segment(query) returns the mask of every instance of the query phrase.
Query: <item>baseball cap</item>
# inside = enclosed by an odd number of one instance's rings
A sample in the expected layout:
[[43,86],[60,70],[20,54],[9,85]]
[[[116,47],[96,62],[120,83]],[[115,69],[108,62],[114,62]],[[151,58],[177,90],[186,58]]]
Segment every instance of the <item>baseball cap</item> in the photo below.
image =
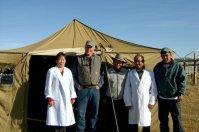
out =
[[169,53],[173,53],[173,52],[170,48],[166,47],[165,47],[161,49],[160,53],[162,54]]
[[92,46],[92,47],[96,45],[94,41],[90,40],[86,41],[86,46]]

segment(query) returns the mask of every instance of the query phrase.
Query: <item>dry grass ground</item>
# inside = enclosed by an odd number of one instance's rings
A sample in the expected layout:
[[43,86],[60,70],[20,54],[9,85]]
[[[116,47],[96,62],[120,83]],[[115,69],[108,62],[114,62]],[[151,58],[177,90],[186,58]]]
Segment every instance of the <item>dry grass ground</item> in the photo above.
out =
[[[183,125],[185,130],[185,132],[199,132],[199,97],[199,85],[197,86],[188,85],[187,87],[186,94],[184,97],[182,102],[181,103]],[[152,119],[151,132],[157,132],[161,131],[159,129],[158,110],[158,104],[156,104],[156,105],[152,111]],[[172,121],[171,117],[169,122],[170,128],[170,132],[172,132]],[[36,132],[44,132],[41,130],[37,131],[33,131]],[[199,84],[199,79],[197,80],[198,84]],[[139,131],[141,132],[141,128],[139,128]]]
[[182,114],[183,124],[186,132],[199,132],[199,122],[198,124],[199,120],[199,86],[188,86],[187,89],[187,91],[181,106],[182,108]]

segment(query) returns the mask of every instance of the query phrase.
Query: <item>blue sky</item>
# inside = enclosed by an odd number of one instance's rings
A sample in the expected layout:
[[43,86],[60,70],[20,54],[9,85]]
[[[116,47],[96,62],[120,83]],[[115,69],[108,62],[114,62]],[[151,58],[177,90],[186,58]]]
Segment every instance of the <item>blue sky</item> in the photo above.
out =
[[47,37],[60,29],[69,23],[74,19],[77,19],[87,25],[99,31],[111,36],[127,41],[136,43],[142,45],[157,48],[168,47],[172,49],[181,57],[183,57],[187,54],[195,50],[199,50],[199,0],[0,0],[0,50],[15,48],[31,44]]

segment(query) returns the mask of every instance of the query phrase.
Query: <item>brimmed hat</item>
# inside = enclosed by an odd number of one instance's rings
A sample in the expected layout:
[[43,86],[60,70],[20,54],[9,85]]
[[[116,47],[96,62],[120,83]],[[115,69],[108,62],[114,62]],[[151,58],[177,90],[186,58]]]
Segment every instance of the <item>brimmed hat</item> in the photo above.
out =
[[161,49],[160,53],[162,54],[169,53],[173,53],[173,52],[170,48],[166,47],[165,47]]
[[96,45],[94,41],[90,40],[86,41],[86,44],[84,45],[88,46],[92,46],[92,47]]
[[124,60],[122,55],[120,54],[116,54],[115,58],[111,58],[114,60],[118,60],[124,63],[126,63],[126,61]]

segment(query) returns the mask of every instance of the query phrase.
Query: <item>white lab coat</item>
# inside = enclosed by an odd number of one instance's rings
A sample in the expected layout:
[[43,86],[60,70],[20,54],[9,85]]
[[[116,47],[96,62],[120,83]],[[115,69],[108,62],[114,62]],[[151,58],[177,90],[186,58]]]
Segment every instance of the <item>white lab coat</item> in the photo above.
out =
[[137,124],[140,126],[150,126],[151,124],[151,113],[148,107],[148,104],[150,104],[154,105],[156,100],[157,94],[157,89],[154,76],[154,73],[148,70],[144,69],[143,74],[141,80],[140,80],[137,72],[136,69],[133,69],[128,73],[127,78],[125,83],[124,96],[125,106],[132,106],[130,110],[129,108],[129,124]]
[[48,104],[47,111],[46,125],[59,126],[69,126],[74,124],[75,122],[72,104],[71,103],[71,98],[76,98],[76,93],[74,87],[73,81],[73,77],[71,72],[68,68],[64,67],[63,77],[59,70],[57,66],[50,68],[47,73],[46,79],[45,90],[45,94],[46,98],[51,98],[55,101],[54,106],[51,106],[51,108]]

